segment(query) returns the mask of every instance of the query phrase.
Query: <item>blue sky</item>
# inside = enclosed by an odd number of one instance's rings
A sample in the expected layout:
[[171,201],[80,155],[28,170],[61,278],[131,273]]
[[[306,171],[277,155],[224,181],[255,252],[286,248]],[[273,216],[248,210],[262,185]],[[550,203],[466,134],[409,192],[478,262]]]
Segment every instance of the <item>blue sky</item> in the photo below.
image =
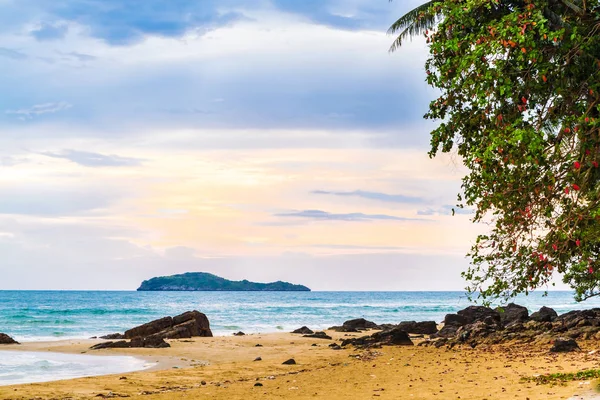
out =
[[[236,279],[291,280],[322,290],[357,290],[462,289],[459,273],[467,264],[464,255],[479,228],[470,224],[468,211],[451,215],[463,171],[460,161],[451,155],[431,160],[426,156],[432,122],[422,119],[435,93],[426,86],[423,66],[428,53],[423,39],[417,38],[392,55],[387,51],[393,39],[385,32],[394,19],[421,2],[376,0],[63,0],[0,0],[0,247],[5,271],[0,289],[132,289],[150,276],[201,270]],[[359,277],[367,265],[373,277],[366,280]],[[90,272],[98,273],[98,279],[89,280]],[[336,279],[341,272],[349,279]]]

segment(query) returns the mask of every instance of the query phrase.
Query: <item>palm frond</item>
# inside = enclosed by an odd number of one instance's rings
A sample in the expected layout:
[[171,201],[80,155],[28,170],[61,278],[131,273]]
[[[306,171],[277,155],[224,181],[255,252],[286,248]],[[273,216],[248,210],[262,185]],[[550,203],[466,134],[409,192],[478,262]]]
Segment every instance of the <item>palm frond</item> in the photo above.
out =
[[569,0],[561,0],[562,3],[576,13],[577,14],[582,15],[586,12],[584,10],[573,2]]
[[407,38],[422,34],[425,30],[433,28],[440,16],[433,11],[433,5],[436,1],[427,1],[427,2],[410,11],[394,22],[388,30],[388,34],[395,34],[399,33],[390,48],[390,52],[397,50]]

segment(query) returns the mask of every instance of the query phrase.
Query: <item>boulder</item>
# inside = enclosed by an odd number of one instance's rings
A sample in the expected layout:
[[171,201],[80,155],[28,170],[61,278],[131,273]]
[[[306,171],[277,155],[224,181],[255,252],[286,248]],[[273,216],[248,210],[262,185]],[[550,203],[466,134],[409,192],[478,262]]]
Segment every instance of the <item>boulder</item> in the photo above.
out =
[[124,340],[115,342],[114,341],[110,341],[97,344],[91,347],[92,350],[112,348],[165,348],[171,346],[165,342],[163,338],[156,336],[150,336],[145,338],[138,337],[133,339],[129,341]]
[[530,319],[531,319],[538,322],[551,322],[555,320],[558,316],[558,315],[554,309],[548,307],[542,306],[540,310],[531,314]]
[[506,326],[510,325],[514,323],[521,323],[526,322],[529,318],[529,312],[527,308],[513,303],[510,303],[504,307],[496,308],[499,313],[502,325]]
[[305,326],[302,327],[297,329],[292,332],[292,333],[297,334],[302,334],[306,335],[315,333],[312,330]]
[[581,350],[576,341],[572,339],[571,339],[560,338],[555,340],[550,352],[569,352],[579,350]]
[[281,364],[286,365],[293,365],[297,364],[295,360],[293,359],[289,359],[285,361]]
[[116,340],[125,339],[124,335],[119,333],[115,333],[106,335],[100,337],[101,339],[112,340]]
[[240,331],[232,334],[235,336],[245,336],[246,334],[244,332]]
[[332,340],[332,337],[321,331],[322,332],[316,332],[311,334],[303,335],[303,337],[310,338],[314,338],[323,339]]
[[20,344],[8,335],[3,333],[0,333],[0,345],[5,344]]
[[367,320],[363,318],[359,318],[357,319],[349,320],[344,322],[342,326],[347,329],[363,330],[372,329],[379,329],[379,326],[373,322]]
[[369,336],[365,336],[358,338],[347,339],[342,342],[342,346],[351,345],[362,348],[373,347],[379,347],[383,345],[408,345],[412,346],[413,344],[408,334],[404,331],[396,327],[390,330],[377,332]]
[[174,339],[196,337],[213,337],[208,320],[205,314],[195,311],[189,311],[174,317],[166,317],[156,320],[150,322],[131,329],[124,333],[123,338],[128,339],[132,339],[138,337],[146,337],[152,335],[158,335],[166,339]]
[[436,321],[424,321],[420,322],[410,321],[404,321],[397,325],[397,328],[401,329],[408,333],[413,334],[434,334],[438,331]]
[[353,333],[360,332],[358,329],[350,327],[340,326],[333,326],[328,328],[328,330],[331,330],[337,332]]
[[466,323],[471,324],[478,321],[482,321],[489,317],[497,323],[501,322],[500,314],[496,311],[488,307],[478,306],[470,306],[466,308],[457,312],[457,314],[465,319]]

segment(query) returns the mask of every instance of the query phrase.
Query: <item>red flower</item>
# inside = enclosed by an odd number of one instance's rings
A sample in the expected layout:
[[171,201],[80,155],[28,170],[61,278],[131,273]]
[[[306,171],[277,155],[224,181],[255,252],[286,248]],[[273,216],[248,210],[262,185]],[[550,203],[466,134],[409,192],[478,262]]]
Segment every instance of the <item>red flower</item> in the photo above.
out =
[[565,194],[569,194],[570,191],[568,187],[564,189]]
[[574,190],[579,191],[580,189],[580,188],[577,184],[573,184],[572,186]]
[[576,161],[574,163],[574,167],[576,170],[580,169],[581,165],[580,162]]
[[598,162],[596,161],[592,161],[592,165],[596,168],[598,168]]
[[579,247],[581,243],[579,239],[578,238],[575,242],[576,246]]
[[555,244],[553,244],[552,247],[554,251],[557,251],[557,245]]
[[591,275],[594,271],[594,269],[590,266],[588,270],[588,271]]

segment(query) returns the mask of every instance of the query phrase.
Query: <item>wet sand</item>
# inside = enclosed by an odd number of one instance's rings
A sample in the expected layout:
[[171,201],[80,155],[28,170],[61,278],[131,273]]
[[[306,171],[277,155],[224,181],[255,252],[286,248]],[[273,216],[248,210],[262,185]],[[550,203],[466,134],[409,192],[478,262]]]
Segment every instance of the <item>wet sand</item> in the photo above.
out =
[[[182,399],[301,399],[310,398],[349,399],[385,398],[394,399],[541,399],[593,398],[595,381],[572,382],[553,386],[521,382],[522,377],[558,372],[572,372],[600,366],[600,342],[592,341],[581,342],[582,352],[563,354],[548,354],[549,346],[509,345],[486,349],[456,348],[452,349],[412,346],[364,350],[349,349],[333,350],[328,347],[332,340],[303,338],[299,335],[283,333],[230,337],[200,338],[170,341],[171,349],[117,349],[92,351],[88,348],[99,341],[89,340],[27,343],[22,345],[3,346],[0,350],[45,351],[102,355],[132,355],[158,364],[151,369],[130,373],[34,384],[0,387],[0,399],[86,399],[97,398]],[[288,358],[294,358],[298,365],[281,365]],[[347,334],[328,332],[336,339],[345,338]],[[260,356],[263,361],[253,361]]]

